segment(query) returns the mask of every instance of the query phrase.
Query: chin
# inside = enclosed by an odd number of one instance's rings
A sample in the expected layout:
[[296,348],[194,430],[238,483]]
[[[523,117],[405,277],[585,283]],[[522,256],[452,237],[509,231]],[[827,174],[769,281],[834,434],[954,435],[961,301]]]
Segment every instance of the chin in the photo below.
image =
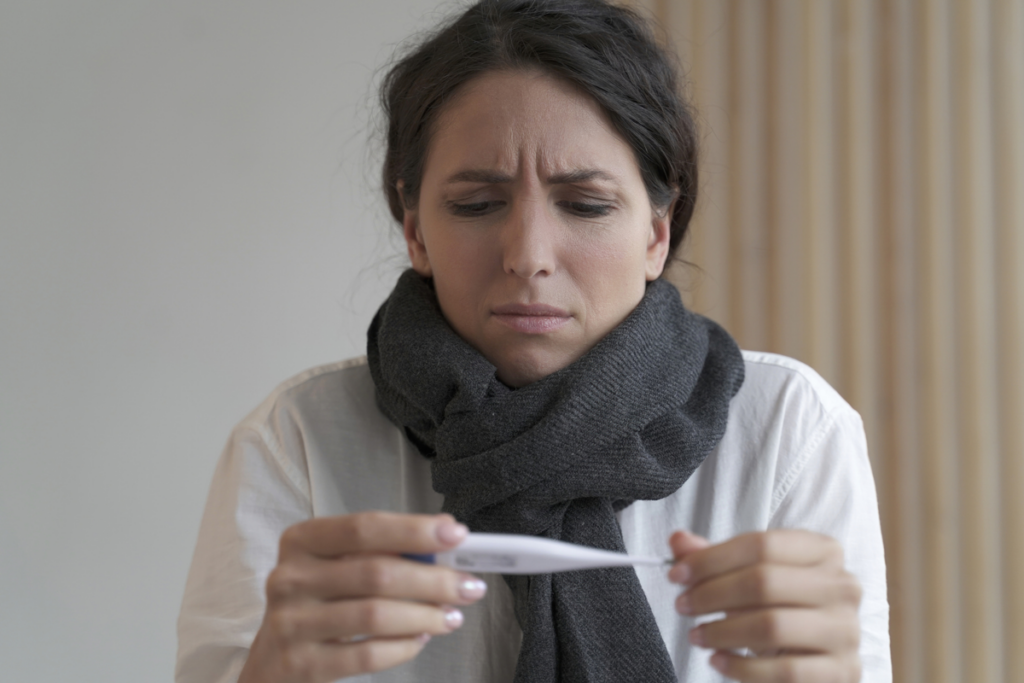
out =
[[494,363],[497,368],[497,375],[500,380],[509,386],[515,388],[526,386],[560,370],[572,363],[579,356],[568,356],[564,354],[553,354],[549,352],[533,352],[531,353],[519,353],[503,362]]

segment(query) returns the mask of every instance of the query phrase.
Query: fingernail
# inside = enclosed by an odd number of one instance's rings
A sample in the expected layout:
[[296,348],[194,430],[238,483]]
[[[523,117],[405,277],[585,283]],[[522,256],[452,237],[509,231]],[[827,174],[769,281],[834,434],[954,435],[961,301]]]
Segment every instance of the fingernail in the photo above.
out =
[[680,595],[676,602],[677,611],[685,615],[691,615],[693,610],[688,593],[685,593]]
[[679,563],[672,567],[672,568],[669,572],[669,580],[681,584],[688,584],[692,576],[692,570],[686,563]]
[[727,660],[726,655],[720,652],[716,652],[710,659],[710,663],[712,667],[721,672],[724,672],[727,667]]
[[437,527],[436,534],[439,541],[446,545],[453,545],[458,543],[465,539],[468,533],[468,529],[465,525],[452,521],[444,521]]
[[700,628],[699,627],[691,629],[689,633],[689,642],[694,645],[702,647],[704,646],[704,640],[703,635]]
[[462,626],[464,620],[464,616],[460,610],[453,608],[445,609],[445,615],[444,617],[446,625],[450,630],[454,630]]
[[424,633],[416,637],[417,641],[422,644],[425,644],[430,641],[432,636],[428,633]]
[[487,590],[487,584],[482,580],[473,578],[463,580],[459,585],[458,592],[460,597],[465,600],[477,600],[483,597]]

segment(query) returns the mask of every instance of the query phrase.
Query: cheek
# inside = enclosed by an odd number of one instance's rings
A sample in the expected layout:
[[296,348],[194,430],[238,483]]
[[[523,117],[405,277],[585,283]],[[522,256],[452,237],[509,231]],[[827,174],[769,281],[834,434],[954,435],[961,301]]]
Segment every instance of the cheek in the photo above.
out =
[[637,303],[645,290],[646,280],[646,240],[638,236],[637,231],[619,232],[614,239],[597,240],[582,244],[574,250],[573,259],[577,275],[576,279],[590,302],[590,311],[603,317],[624,317]]
[[438,300],[447,319],[464,337],[482,302],[481,295],[485,290],[494,257],[487,245],[479,240],[460,236],[452,231],[439,231],[426,240]]

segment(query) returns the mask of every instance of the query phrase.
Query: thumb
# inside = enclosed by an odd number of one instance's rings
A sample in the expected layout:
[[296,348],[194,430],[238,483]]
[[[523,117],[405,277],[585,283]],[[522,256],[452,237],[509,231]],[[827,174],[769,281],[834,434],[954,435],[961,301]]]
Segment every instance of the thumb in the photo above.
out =
[[676,560],[680,560],[690,553],[709,547],[711,544],[707,539],[703,537],[684,530],[677,530],[669,537],[669,545]]

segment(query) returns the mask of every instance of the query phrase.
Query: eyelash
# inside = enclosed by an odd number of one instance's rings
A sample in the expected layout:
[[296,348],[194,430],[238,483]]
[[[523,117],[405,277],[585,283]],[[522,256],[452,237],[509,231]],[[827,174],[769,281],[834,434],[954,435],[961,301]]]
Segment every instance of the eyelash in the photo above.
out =
[[[591,218],[607,216],[614,207],[610,204],[592,204],[580,202],[559,202],[559,206],[567,207],[578,216]],[[498,203],[488,201],[463,204],[449,202],[451,212],[456,216],[477,217],[486,215],[493,206]]]
[[580,202],[565,202],[578,215],[588,217],[600,217],[607,216],[613,208],[611,204],[592,204]]

